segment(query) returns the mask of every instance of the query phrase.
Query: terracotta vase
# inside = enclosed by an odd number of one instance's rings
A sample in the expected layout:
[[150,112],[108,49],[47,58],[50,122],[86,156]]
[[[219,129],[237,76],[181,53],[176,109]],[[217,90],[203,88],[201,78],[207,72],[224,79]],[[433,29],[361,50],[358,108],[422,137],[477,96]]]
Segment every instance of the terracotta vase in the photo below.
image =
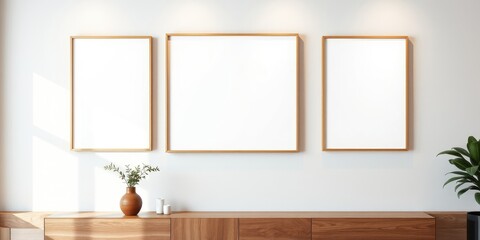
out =
[[134,187],[126,187],[126,192],[123,196],[120,201],[120,207],[123,213],[127,216],[135,216],[138,214],[142,207],[142,200],[140,196],[136,193],[136,188]]

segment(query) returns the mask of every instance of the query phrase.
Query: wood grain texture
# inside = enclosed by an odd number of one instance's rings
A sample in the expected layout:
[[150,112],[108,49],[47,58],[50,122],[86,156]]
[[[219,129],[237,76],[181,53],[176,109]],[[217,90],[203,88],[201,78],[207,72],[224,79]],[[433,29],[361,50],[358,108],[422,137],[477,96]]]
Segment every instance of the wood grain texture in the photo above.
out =
[[0,212],[0,227],[11,228],[36,228],[43,229],[44,225],[44,218],[51,214],[50,212]]
[[427,212],[431,215],[436,218],[436,240],[465,240],[467,237],[467,212]]
[[433,219],[433,217],[423,212],[353,212],[262,212],[257,212],[176,212],[169,216],[172,218],[395,218],[408,218]]
[[239,219],[239,240],[265,240],[269,239],[284,240],[310,240],[312,235],[311,228],[311,218],[277,218],[279,219],[271,218],[247,218],[245,219]]
[[29,229],[27,228],[15,228],[11,229],[11,240],[43,240],[44,238],[44,232],[42,229],[34,228]]
[[366,239],[371,240],[435,240],[435,219],[411,219],[403,218],[405,219],[372,218],[367,219],[312,219],[312,240],[324,240],[328,239],[343,240],[362,240]]
[[172,240],[238,240],[238,219],[225,218],[219,219],[221,218],[178,218],[176,219],[172,219],[172,230],[171,234]]
[[195,212],[175,212],[170,215],[158,215],[154,212],[141,212],[138,216],[128,217],[119,212],[84,212],[60,213],[49,215],[48,218],[91,218],[95,219],[102,218],[106,219],[119,218],[125,219],[132,218],[172,218],[170,219],[179,218],[396,218],[430,218],[435,218],[423,212],[378,212],[376,211],[368,212],[295,212],[291,211],[287,212],[275,212],[271,211],[263,212],[259,211],[255,212],[249,212],[245,211],[237,212],[227,212],[217,211],[207,212],[197,211]]
[[10,229],[8,228],[4,228],[0,227],[0,240],[10,240]]
[[112,219],[59,219],[47,218],[45,221],[45,240],[85,240],[108,239],[118,239],[165,240],[170,240],[170,219],[146,219],[134,218]]

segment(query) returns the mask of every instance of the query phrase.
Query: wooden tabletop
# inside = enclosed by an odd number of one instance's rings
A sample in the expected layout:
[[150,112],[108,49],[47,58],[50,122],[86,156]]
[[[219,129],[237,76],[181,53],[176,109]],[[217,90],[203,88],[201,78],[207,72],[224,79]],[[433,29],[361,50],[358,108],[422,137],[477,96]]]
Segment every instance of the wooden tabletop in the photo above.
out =
[[161,214],[159,215],[154,212],[141,212],[136,216],[125,216],[123,213],[119,212],[67,212],[65,213],[58,213],[50,215],[46,218],[76,218],[99,219],[125,219],[140,218],[144,219],[153,218],[170,218],[171,215],[165,215]]
[[44,218],[51,214],[51,212],[0,212],[0,227],[9,228],[38,228],[43,229],[44,225]]
[[175,212],[170,215],[158,215],[154,212],[141,212],[138,216],[128,217],[119,212],[79,212],[54,214],[47,217],[48,218],[95,218],[100,219],[104,218],[108,219],[115,218],[391,218],[395,219],[400,218],[433,218],[433,217],[423,212],[345,212],[300,212],[294,211],[296,212]]

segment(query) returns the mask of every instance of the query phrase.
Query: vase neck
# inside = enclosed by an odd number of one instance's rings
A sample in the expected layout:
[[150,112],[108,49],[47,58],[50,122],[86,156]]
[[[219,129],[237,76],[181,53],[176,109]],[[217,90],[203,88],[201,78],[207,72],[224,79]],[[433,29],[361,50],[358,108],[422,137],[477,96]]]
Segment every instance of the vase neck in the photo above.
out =
[[136,188],[134,187],[127,187],[126,190],[127,193],[136,193]]

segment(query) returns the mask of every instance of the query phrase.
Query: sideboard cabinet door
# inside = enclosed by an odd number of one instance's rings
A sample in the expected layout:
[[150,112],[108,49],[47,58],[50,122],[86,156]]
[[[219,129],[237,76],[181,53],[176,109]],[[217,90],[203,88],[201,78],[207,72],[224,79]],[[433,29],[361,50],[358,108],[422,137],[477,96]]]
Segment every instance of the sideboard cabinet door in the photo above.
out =
[[138,218],[126,219],[103,219],[97,218],[93,219],[85,218],[67,218],[63,219],[59,218],[47,218],[45,221],[45,240],[92,240],[109,239],[122,240],[131,239],[154,240],[170,240],[170,219],[142,219]]
[[331,218],[327,219],[312,219],[312,226],[313,240],[328,240],[332,239],[339,240],[362,240],[366,239],[371,240],[435,240],[435,218],[425,218],[427,219],[417,218],[360,218]]
[[279,240],[311,240],[311,218],[246,218],[244,219],[239,219],[239,240],[268,240],[272,239]]
[[238,240],[238,219],[230,218],[171,218],[172,224],[172,240]]

